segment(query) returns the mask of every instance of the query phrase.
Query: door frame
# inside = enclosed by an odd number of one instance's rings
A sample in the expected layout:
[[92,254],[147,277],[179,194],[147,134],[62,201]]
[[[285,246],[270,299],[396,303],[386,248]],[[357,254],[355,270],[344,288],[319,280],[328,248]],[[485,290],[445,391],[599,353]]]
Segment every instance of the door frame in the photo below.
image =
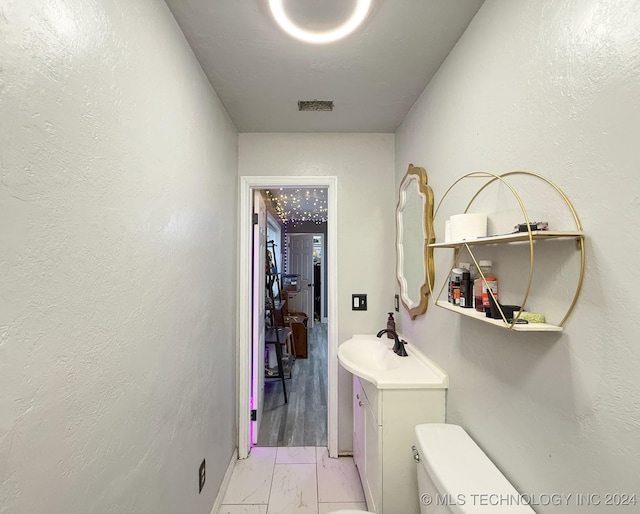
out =
[[252,198],[253,190],[277,187],[322,187],[328,189],[327,254],[328,335],[327,362],[327,447],[331,458],[338,458],[338,363],[337,358],[338,336],[337,213],[337,188],[338,180],[336,176],[239,176],[239,234],[237,310],[237,362],[238,458],[243,459],[248,457],[250,450],[251,345],[252,296],[252,244],[253,240],[252,207]]
[[[320,310],[319,316],[321,324],[326,321],[326,315],[324,306],[325,298],[325,289],[324,285],[325,277],[325,234],[318,232],[309,232],[314,238],[319,236],[320,240],[321,252],[320,277],[320,281],[321,285],[320,290],[321,295],[320,304]],[[314,282],[315,284],[315,277]]]
[[[258,223],[253,223],[252,289],[252,325],[260,324],[258,330],[252,330],[252,344],[251,348],[252,354],[252,378],[250,388],[250,405],[252,410],[256,410],[255,421],[250,420],[250,441],[252,445],[258,438],[264,403],[264,390],[265,368],[264,364],[265,338],[265,325],[264,318],[266,311],[265,299],[266,275],[265,271],[267,247],[268,220],[266,202],[258,190],[253,190],[253,206],[252,217],[258,216]],[[256,358],[260,355],[264,356],[261,361]]]

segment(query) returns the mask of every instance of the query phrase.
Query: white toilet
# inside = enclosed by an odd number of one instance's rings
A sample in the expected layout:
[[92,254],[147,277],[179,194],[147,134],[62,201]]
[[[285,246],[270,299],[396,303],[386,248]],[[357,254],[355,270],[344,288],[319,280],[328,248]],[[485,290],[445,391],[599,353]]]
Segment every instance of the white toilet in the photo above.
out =
[[419,461],[417,466],[418,484],[422,514],[457,514],[488,513],[534,514],[533,510],[519,494],[514,487],[465,431],[461,426],[449,424],[423,424],[415,427]]
[[[414,450],[414,457],[417,461],[418,489],[421,514],[489,514],[498,513],[521,514],[535,514],[513,486],[462,428],[458,425],[434,423],[415,426],[417,446]],[[331,514],[360,514],[367,511],[353,510],[339,510]]]

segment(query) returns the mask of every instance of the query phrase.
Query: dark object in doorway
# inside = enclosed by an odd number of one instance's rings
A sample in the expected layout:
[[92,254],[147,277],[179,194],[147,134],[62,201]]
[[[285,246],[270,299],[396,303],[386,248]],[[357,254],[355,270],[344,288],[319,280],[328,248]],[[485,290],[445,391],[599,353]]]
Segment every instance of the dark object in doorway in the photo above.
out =
[[294,312],[290,312],[289,316],[293,333],[296,357],[304,359],[308,357],[307,327],[308,321],[308,316],[304,313]]
[[321,290],[322,286],[321,277],[321,265],[319,262],[314,264],[314,293],[314,313],[313,311],[314,321],[321,321]]

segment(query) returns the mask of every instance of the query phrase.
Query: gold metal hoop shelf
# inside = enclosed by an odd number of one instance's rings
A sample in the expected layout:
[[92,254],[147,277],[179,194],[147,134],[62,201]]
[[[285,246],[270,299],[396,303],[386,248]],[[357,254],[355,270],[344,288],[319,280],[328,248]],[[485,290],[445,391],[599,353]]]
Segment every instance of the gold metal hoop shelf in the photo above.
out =
[[[529,232],[519,232],[517,233],[483,237],[471,240],[467,240],[443,243],[436,243],[428,245],[432,248],[457,248],[465,245],[474,246],[500,244],[523,242],[530,242]],[[534,240],[543,240],[567,238],[572,238],[579,239],[584,237],[583,231],[531,231],[531,238]]]
[[[441,307],[464,316],[473,318],[493,325],[498,327],[505,328],[505,322],[501,319],[497,319],[487,318],[484,313],[475,311],[475,309],[465,309],[455,306],[444,300],[438,300],[436,303],[438,307]],[[511,330],[519,332],[537,332],[541,331],[548,332],[560,332],[564,329],[560,326],[543,323],[532,323],[530,324],[515,324],[509,327]]]
[[[527,285],[520,305],[525,307],[531,290],[534,265],[534,242],[555,239],[575,239],[580,253],[580,268],[575,293],[564,316],[558,325],[542,323],[517,324],[521,312],[517,313],[514,320],[507,320],[498,303],[498,306],[502,319],[487,318],[485,314],[471,309],[464,309],[439,299],[447,283],[443,283],[439,293],[435,296],[433,280],[428,276],[428,281],[431,297],[437,306],[492,325],[518,332],[559,332],[575,306],[583,284],[585,269],[585,236],[576,211],[568,197],[556,184],[536,173],[518,170],[504,173],[499,175],[488,172],[473,172],[456,179],[445,192],[434,212],[434,221],[444,200],[459,182],[472,178],[479,178],[488,180],[475,192],[464,210],[465,214],[482,191],[494,182],[500,182],[511,192],[519,205],[527,227],[529,227],[530,219],[521,197],[512,185],[507,181],[506,177],[522,175],[536,178],[552,187],[562,199],[570,212],[576,226],[576,230],[550,231],[533,231],[529,229],[525,232],[496,235],[469,240],[435,243],[427,243],[426,247],[430,249],[449,248],[454,249],[453,262],[447,276],[449,276],[455,266],[461,251],[465,248],[477,269],[481,267],[470,248],[474,246],[526,243],[529,245],[529,276]],[[428,241],[435,241],[434,222],[428,227]],[[485,276],[480,272],[484,282]],[[493,298],[493,293],[489,292]]]

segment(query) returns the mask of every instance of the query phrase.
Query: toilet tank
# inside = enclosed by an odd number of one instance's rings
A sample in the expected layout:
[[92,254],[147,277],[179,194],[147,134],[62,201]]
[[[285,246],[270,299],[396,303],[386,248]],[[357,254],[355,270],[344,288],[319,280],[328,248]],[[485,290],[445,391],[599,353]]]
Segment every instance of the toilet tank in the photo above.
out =
[[460,426],[449,424],[423,424],[415,427],[418,455],[417,470],[421,509],[421,514],[487,514],[492,513],[529,514],[535,513],[526,501],[486,455]]

